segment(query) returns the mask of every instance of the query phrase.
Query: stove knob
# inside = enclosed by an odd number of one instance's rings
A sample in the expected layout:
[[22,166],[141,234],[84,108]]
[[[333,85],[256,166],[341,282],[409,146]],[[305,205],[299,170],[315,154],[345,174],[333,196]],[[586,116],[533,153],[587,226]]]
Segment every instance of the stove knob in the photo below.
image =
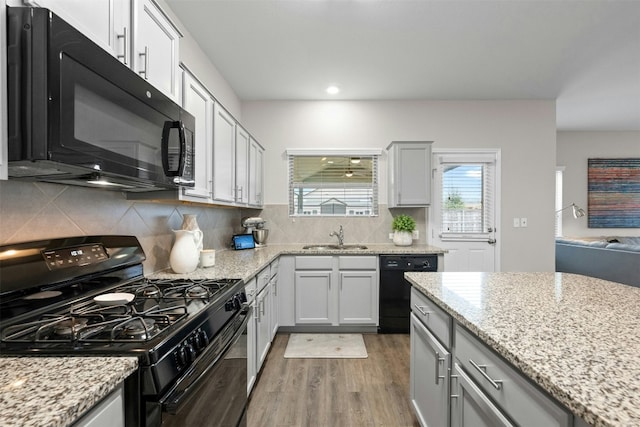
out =
[[241,299],[239,295],[237,294],[233,297],[234,305],[235,310],[240,310],[242,306]]
[[247,298],[245,293],[243,292],[239,294],[240,298],[240,301],[243,303],[247,302]]
[[187,353],[184,346],[183,346],[178,349],[176,353],[176,357],[178,364],[179,367],[184,367],[187,363]]
[[198,337],[202,346],[201,348],[204,348],[209,345],[209,336],[206,331],[199,331],[198,333]]
[[197,355],[196,351],[192,345],[191,344],[187,344],[183,347],[186,349],[187,359],[189,363],[190,363],[194,362],[197,357]]

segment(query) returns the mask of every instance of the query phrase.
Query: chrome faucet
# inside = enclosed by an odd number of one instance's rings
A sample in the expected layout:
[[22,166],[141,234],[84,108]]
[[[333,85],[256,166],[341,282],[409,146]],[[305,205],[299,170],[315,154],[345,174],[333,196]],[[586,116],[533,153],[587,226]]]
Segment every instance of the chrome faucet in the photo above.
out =
[[343,246],[344,238],[344,234],[342,225],[340,225],[339,232],[334,231],[328,236],[336,236],[338,239],[339,245],[342,246]]

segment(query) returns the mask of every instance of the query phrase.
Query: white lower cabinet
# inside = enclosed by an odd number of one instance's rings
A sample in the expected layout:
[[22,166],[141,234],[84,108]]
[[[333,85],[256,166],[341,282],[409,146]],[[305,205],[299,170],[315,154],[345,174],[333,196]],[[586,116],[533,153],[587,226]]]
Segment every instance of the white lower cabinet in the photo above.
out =
[[[573,425],[573,416],[569,411],[536,386],[517,369],[499,356],[469,331],[456,322],[436,304],[421,293],[412,288],[411,301],[411,348],[410,399],[421,426],[481,427],[485,426],[568,427]],[[451,349],[447,348],[450,343],[454,343]]]
[[253,307],[253,316],[250,320],[247,332],[248,348],[247,346],[248,360],[248,394],[251,392],[268,353],[274,336],[279,326],[277,309],[278,305],[278,288],[277,283],[278,259],[266,267],[255,277],[249,280],[245,286],[248,303]]
[[378,321],[378,262],[376,256],[296,256],[295,261],[295,270],[293,283],[295,298],[295,325],[325,325],[334,326],[347,325],[376,326]]
[[452,376],[453,388],[451,412],[452,419],[451,426],[462,427],[462,426],[477,427],[488,427],[509,426],[513,425],[491,401],[483,392],[465,373],[457,363],[454,366],[454,373]]
[[270,318],[271,316],[271,285],[269,282],[258,294],[256,301],[257,320],[256,324],[257,340],[257,371],[259,372],[270,348],[271,338]]
[[251,305],[253,310],[247,326],[247,393],[250,394],[257,378],[257,308],[256,304],[257,282],[256,278],[253,278],[246,283],[245,290],[248,304]]
[[376,325],[378,317],[378,275],[377,271],[368,271],[340,271],[339,324],[367,324]]
[[447,426],[449,422],[449,399],[450,395],[448,373],[451,357],[450,353],[415,315],[411,314],[410,330],[411,338],[410,379],[410,400],[417,417],[422,426]]
[[320,324],[329,325],[334,322],[334,315],[333,311],[335,304],[333,303],[332,280],[333,273],[330,269],[329,271],[296,271],[295,276],[295,316],[296,324]]
[[117,389],[110,394],[95,406],[77,422],[72,427],[125,427],[124,402],[124,390],[121,384]]

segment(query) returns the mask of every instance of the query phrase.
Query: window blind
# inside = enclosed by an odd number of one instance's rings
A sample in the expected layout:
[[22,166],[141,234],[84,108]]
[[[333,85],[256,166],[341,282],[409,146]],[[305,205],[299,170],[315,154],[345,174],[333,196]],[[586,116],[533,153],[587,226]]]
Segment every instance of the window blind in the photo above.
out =
[[289,214],[293,216],[297,215],[324,216],[378,216],[378,156],[356,156],[288,155],[289,173]]

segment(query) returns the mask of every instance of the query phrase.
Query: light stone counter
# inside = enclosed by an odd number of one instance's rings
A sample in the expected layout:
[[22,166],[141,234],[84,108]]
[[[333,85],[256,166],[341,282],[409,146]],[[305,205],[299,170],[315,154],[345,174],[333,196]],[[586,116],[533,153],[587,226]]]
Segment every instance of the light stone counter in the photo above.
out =
[[633,287],[579,275],[560,273],[406,273],[405,275],[414,286],[450,314],[458,321],[568,408],[576,415],[595,426],[640,426],[640,288]]
[[0,424],[4,427],[62,427],[71,425],[103,398],[110,394],[127,377],[137,370],[138,363],[136,358],[128,357],[0,357]]
[[368,249],[346,250],[313,250],[303,249],[304,244],[294,245],[269,245],[257,248],[237,251],[233,250],[216,251],[215,266],[206,268],[199,268],[192,273],[180,274],[173,273],[170,269],[165,271],[153,273],[150,277],[171,279],[181,277],[187,277],[195,279],[241,278],[246,282],[257,274],[272,261],[281,255],[370,255],[393,254],[445,254],[445,250],[435,247],[426,245],[398,246],[391,244],[363,244]]

